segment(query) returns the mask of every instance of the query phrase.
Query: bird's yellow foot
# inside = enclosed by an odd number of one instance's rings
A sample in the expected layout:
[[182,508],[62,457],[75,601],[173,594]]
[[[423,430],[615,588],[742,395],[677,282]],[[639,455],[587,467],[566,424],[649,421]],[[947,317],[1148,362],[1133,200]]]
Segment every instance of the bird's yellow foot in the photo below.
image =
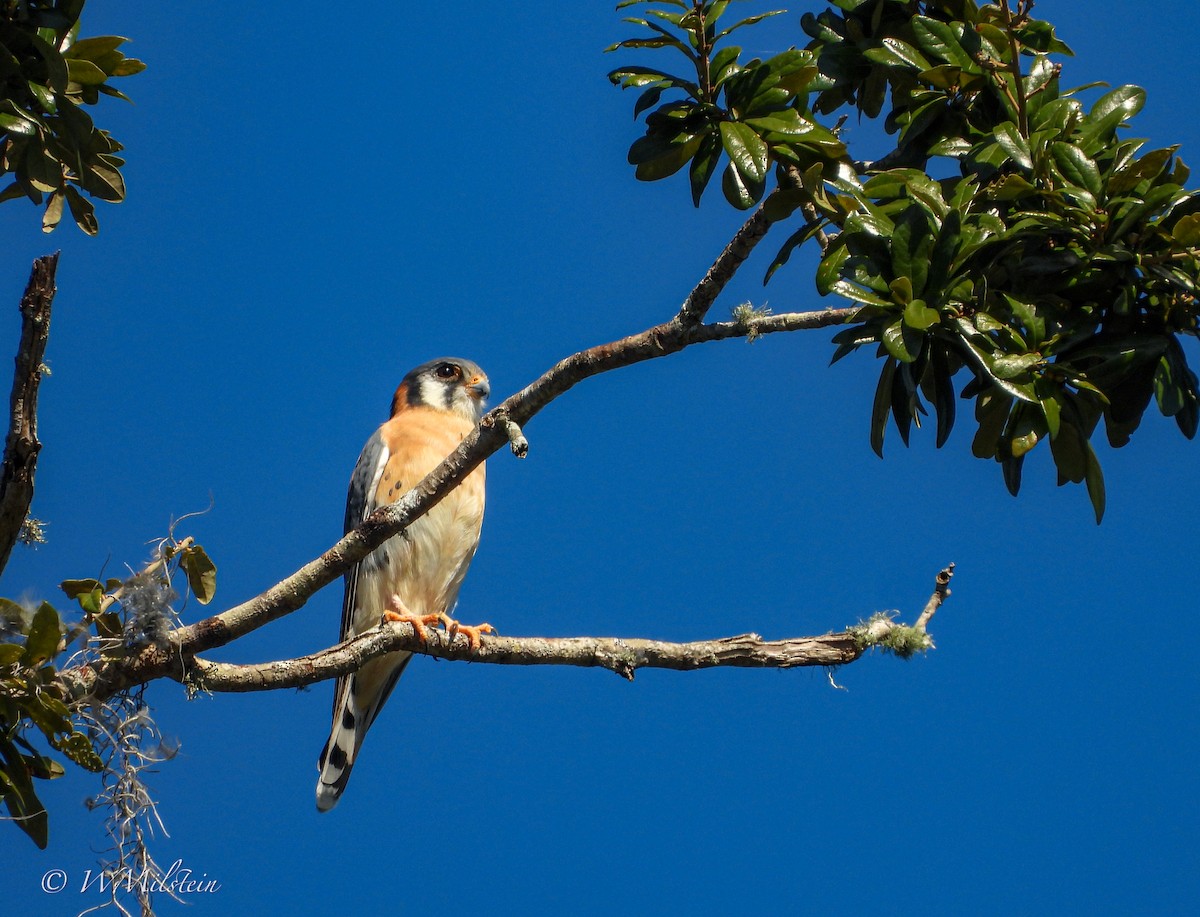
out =
[[441,615],[415,615],[406,608],[398,596],[393,596],[391,603],[396,610],[386,610],[383,615],[383,621],[409,623],[413,628],[417,636],[422,643],[427,643],[427,635],[424,626],[436,626],[442,619]]
[[497,633],[492,625],[485,623],[476,626],[464,625],[452,618],[447,614],[436,616],[446,630],[448,642],[452,643],[457,635],[461,633],[467,637],[469,646],[472,651],[477,651],[480,647],[481,635]]

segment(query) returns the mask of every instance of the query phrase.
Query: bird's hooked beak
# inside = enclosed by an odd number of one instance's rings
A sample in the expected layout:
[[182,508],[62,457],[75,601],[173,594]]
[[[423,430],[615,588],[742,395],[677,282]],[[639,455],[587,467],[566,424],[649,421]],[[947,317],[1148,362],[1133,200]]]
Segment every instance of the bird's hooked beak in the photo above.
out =
[[490,385],[486,377],[482,375],[476,375],[469,380],[466,387],[471,396],[482,403],[490,394]]

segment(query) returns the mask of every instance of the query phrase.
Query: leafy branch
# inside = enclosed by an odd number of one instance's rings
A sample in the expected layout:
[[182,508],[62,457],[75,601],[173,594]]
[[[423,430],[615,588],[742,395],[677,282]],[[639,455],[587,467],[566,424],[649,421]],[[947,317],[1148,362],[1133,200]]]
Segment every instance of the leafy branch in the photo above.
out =
[[[722,184],[729,204],[745,209],[762,199],[772,166],[777,181],[762,210],[762,219],[782,223],[801,216],[765,274],[774,281],[795,250],[815,239],[820,247],[817,290],[861,304],[854,323],[835,336],[834,360],[868,347],[882,363],[870,414],[870,444],[881,455],[889,421],[905,444],[930,411],[936,416],[936,445],[945,445],[959,416],[958,400],[974,400],[973,455],[999,462],[1006,488],[1017,494],[1025,459],[1040,443],[1048,444],[1060,484],[1085,482],[1098,522],[1107,499],[1093,437],[1102,420],[1110,447],[1126,446],[1152,400],[1191,439],[1200,421],[1200,392],[1180,339],[1196,336],[1200,307],[1200,197],[1185,188],[1190,172],[1171,148],[1142,152],[1143,141],[1121,139],[1120,128],[1143,108],[1145,91],[1133,85],[1110,89],[1088,107],[1059,83],[1062,67],[1052,56],[1072,54],[1050,23],[1032,18],[1030,0],[977,5],[959,0],[837,0],[832,9],[801,17],[809,46],[742,63],[740,48],[720,44],[729,33],[775,15],[773,10],[719,30],[728,2],[668,3],[684,12],[656,9],[652,0],[621,3],[646,7],[646,17],[626,20],[653,31],[656,38],[620,41],[609,50],[684,53],[698,73],[712,73],[711,86],[638,64],[615,69],[611,81],[641,91],[633,114],[646,113],[646,132],[628,151],[638,179],[662,180],[690,163],[689,184],[696,205],[719,159],[729,157]],[[854,158],[823,118],[848,105],[898,138],[895,150],[874,161]],[[684,96],[659,104],[668,91]]]
[[83,106],[96,106],[101,95],[129,99],[109,81],[137,74],[146,68],[141,61],[127,57],[119,48],[128,40],[118,36],[79,38],[80,19],[86,0],[24,0],[0,5],[0,175],[11,174],[14,180],[0,192],[0,202],[25,198],[39,206],[45,201],[43,228],[48,233],[58,225],[66,207],[82,231],[94,236],[99,228],[91,198],[116,203],[124,199],[126,191],[121,169],[125,160],[117,155],[124,147],[108,132],[97,127]]

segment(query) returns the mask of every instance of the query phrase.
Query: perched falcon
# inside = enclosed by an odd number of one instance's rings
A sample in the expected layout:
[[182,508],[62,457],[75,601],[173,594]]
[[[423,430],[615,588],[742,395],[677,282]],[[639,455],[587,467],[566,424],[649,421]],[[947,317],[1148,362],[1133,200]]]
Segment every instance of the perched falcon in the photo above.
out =
[[[342,640],[378,626],[383,618],[413,621],[414,625],[450,614],[478,543],[484,509],[484,467],[482,463],[462,483],[400,535],[384,543],[346,573],[341,630]],[[394,395],[391,417],[366,443],[350,480],[344,530],[354,529],[379,506],[395,502],[439,464],[479,422],[489,389],[488,378],[473,361],[446,357],[418,366],[406,375]],[[394,652],[368,662],[359,672],[337,679],[331,733],[318,762],[317,808],[325,812],[335,806],[344,790],[364,738],[410,660],[410,652]]]

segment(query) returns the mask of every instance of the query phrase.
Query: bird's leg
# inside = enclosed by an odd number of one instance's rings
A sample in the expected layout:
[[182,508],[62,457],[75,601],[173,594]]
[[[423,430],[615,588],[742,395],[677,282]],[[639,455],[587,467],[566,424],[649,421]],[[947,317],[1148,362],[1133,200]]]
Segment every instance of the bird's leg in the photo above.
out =
[[383,615],[383,621],[401,622],[409,623],[413,628],[416,635],[422,643],[427,643],[427,637],[424,627],[428,625],[435,625],[443,619],[441,615],[416,615],[409,611],[398,594],[393,594],[390,602],[394,610],[390,609],[385,611]]
[[464,625],[445,613],[436,616],[446,630],[448,642],[452,643],[457,635],[461,633],[467,637],[469,646],[472,651],[480,649],[480,639],[482,634],[492,634],[496,632],[494,627],[487,623],[474,626]]

